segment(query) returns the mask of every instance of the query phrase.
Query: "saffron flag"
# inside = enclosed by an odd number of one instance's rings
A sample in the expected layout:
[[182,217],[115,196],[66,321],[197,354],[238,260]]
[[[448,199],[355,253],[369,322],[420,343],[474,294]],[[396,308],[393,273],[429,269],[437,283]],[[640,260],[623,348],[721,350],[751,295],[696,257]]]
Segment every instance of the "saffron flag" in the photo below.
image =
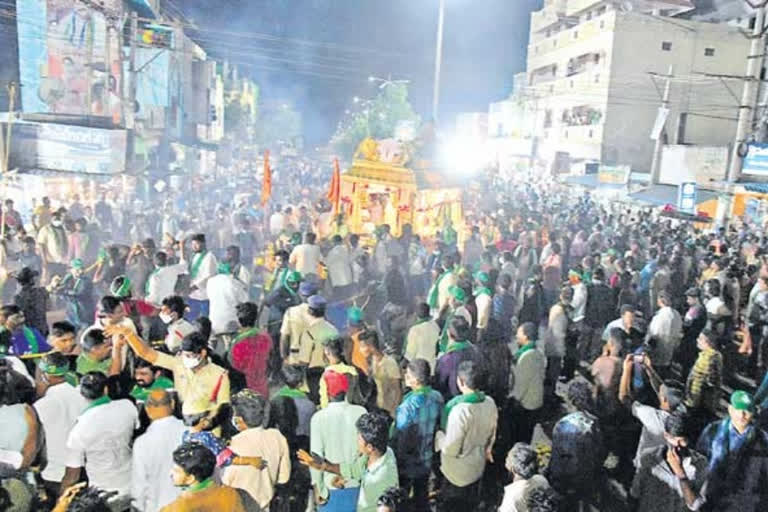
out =
[[269,160],[269,150],[266,150],[264,154],[264,166],[262,187],[261,200],[262,207],[266,205],[271,196],[272,188],[272,183],[271,170]]
[[334,215],[339,212],[340,194],[341,196],[340,185],[340,169],[338,159],[334,159],[334,169],[327,197],[331,203],[333,210]]

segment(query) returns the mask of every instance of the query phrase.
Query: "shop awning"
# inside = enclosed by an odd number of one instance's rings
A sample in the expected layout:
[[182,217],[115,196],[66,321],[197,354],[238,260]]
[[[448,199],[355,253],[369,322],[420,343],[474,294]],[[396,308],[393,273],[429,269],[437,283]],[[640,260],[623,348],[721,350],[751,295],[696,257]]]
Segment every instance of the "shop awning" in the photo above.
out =
[[[678,194],[678,187],[673,185],[653,185],[649,187],[629,194],[630,199],[656,206],[661,206],[669,204],[673,205],[677,204]],[[698,189],[697,194],[697,204],[718,198],[718,194],[709,190]]]
[[746,191],[764,194],[768,194],[768,183],[758,182],[743,182],[739,185],[743,186]]
[[91,180],[100,183],[106,183],[121,175],[119,174],[108,174],[82,173],[42,169],[26,169],[20,168],[15,171],[20,175],[27,175],[38,176],[44,178],[51,178],[81,180]]

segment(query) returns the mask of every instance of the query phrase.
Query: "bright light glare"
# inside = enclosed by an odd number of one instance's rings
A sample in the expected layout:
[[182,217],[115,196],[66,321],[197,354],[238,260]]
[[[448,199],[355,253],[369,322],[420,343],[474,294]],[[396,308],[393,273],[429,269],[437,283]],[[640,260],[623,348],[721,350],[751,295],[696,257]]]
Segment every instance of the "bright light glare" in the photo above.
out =
[[457,176],[470,176],[474,175],[482,169],[486,163],[486,154],[487,148],[482,140],[456,137],[444,140],[440,146],[439,159],[442,168]]
[[377,78],[373,76],[369,76],[368,79],[369,82],[374,82],[376,79]]
[[358,96],[354,96],[356,97],[353,97],[353,101],[354,103],[358,103],[360,102],[360,98]]

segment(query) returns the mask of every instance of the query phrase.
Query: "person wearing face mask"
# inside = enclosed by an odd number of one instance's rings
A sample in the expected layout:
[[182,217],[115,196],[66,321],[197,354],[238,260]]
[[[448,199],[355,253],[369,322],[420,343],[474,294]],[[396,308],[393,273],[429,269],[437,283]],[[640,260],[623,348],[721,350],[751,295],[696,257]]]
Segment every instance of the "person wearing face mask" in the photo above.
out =
[[167,333],[165,340],[165,345],[171,353],[176,353],[179,349],[184,338],[196,330],[194,326],[183,317],[186,307],[182,297],[176,295],[172,295],[165,298],[162,302],[159,314],[160,319],[166,327]]
[[177,391],[182,404],[182,414],[187,416],[209,411],[216,411],[222,404],[230,402],[230,383],[228,371],[208,361],[209,350],[205,339],[201,334],[194,332],[183,339],[180,352],[176,357],[162,353],[152,348],[133,331],[124,326],[114,325],[105,329],[106,335],[124,337],[137,356],[155,366],[169,370],[173,373]]
[[38,233],[37,240],[38,245],[43,267],[43,277],[42,282],[48,282],[53,276],[63,274],[66,269],[66,265],[69,248],[67,234],[63,226],[63,220],[61,214],[57,212],[51,216],[51,222],[41,227]]

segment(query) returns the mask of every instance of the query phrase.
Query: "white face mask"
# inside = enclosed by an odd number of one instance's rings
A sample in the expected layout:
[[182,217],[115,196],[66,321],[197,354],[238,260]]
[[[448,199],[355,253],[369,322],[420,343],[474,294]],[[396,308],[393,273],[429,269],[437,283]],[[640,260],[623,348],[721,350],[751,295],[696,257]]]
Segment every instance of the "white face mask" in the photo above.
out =
[[169,324],[174,321],[173,320],[172,316],[170,314],[162,313],[163,312],[159,313],[159,315],[160,320],[165,324]]
[[62,221],[58,220],[52,220],[51,223],[52,226],[55,227],[61,227],[62,223]]
[[182,356],[182,362],[184,366],[188,369],[193,369],[200,365],[202,360],[198,358],[193,356]]

